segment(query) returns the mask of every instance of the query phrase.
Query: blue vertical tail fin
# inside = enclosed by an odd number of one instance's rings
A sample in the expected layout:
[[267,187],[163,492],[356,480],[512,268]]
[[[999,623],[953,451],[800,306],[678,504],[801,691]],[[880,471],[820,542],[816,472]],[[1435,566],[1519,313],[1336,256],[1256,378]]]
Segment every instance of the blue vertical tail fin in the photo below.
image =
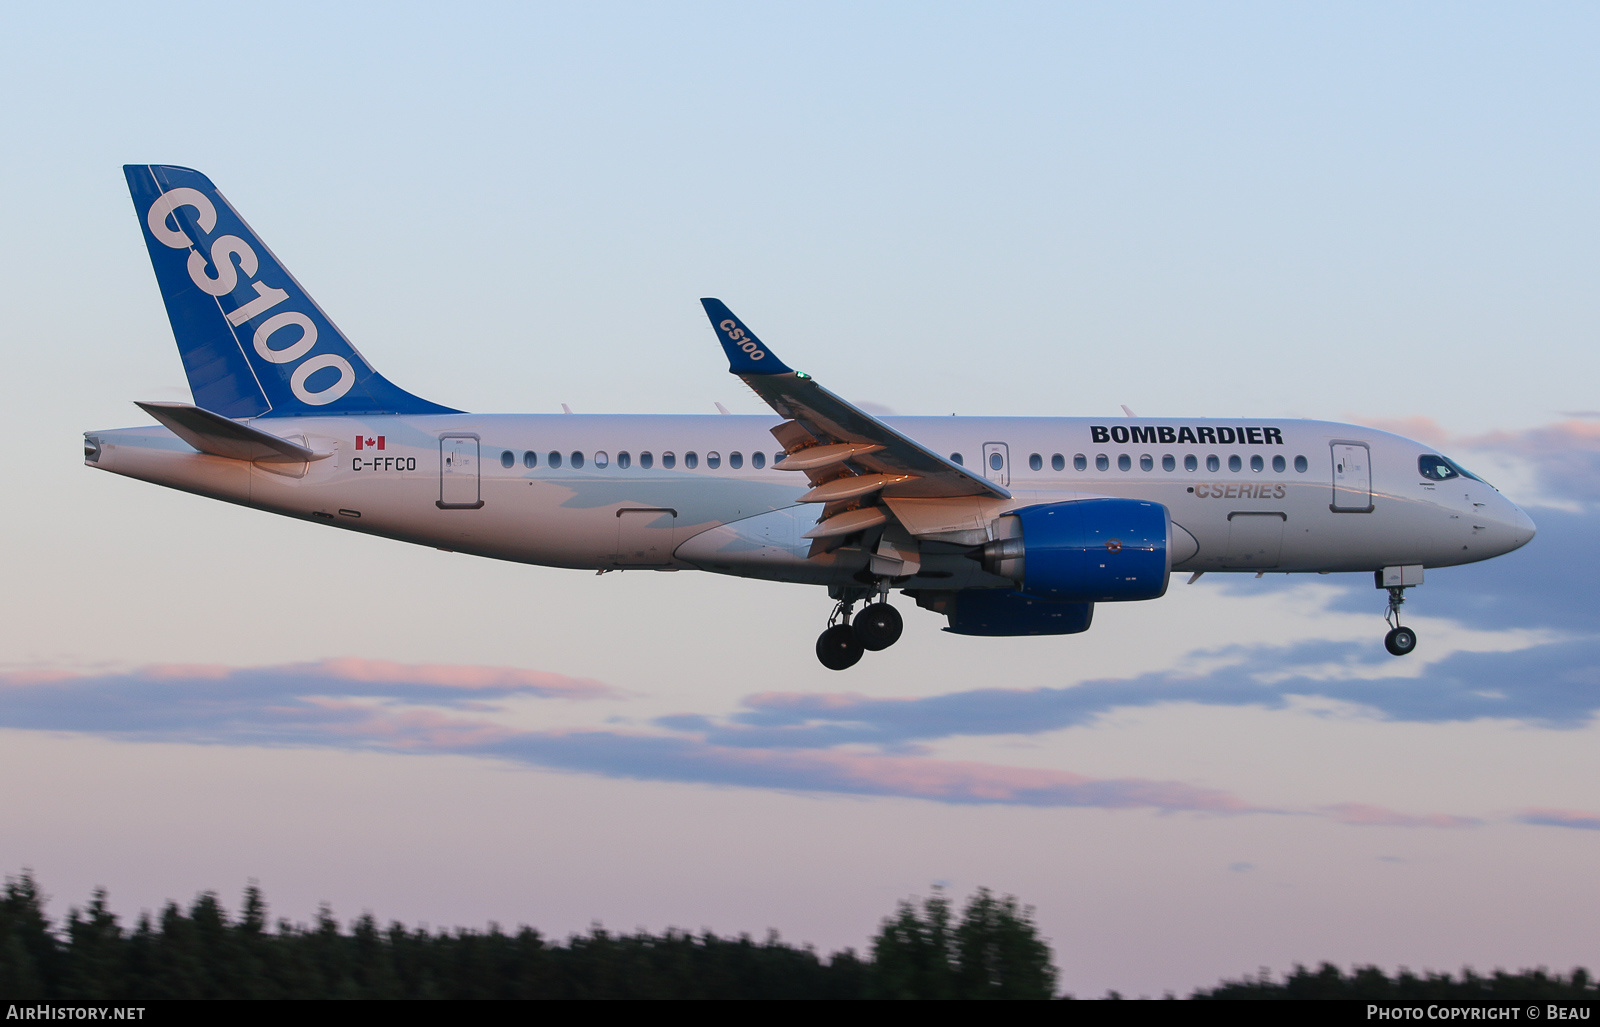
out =
[[419,398],[392,384],[369,365],[205,176],[188,168],[162,165],[126,165],[124,171],[196,405],[231,418],[320,414],[390,413],[401,414],[458,412]]

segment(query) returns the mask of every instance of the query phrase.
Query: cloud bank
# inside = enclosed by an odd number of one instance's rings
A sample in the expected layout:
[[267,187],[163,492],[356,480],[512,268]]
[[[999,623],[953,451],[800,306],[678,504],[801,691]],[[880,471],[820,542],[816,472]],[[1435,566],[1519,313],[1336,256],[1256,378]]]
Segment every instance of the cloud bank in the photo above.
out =
[[[262,668],[168,665],[108,674],[0,674],[0,728],[81,732],[121,740],[237,745],[302,746],[399,753],[464,755],[504,760],[528,766],[625,778],[829,794],[913,798],[955,804],[1000,804],[1050,808],[1140,809],[1220,815],[1289,814],[1320,816],[1342,823],[1414,827],[1461,827],[1476,821],[1440,815],[1414,816],[1356,803],[1305,811],[1264,807],[1222,790],[1176,781],[1139,778],[1094,778],[1062,770],[1019,767],[838,746],[829,737],[779,738],[778,744],[756,745],[758,730],[737,725],[709,730],[658,725],[647,731],[592,730],[530,731],[501,724],[493,718],[507,698],[590,699],[611,694],[597,682],[510,668],[414,666],[348,659]],[[851,707],[837,696],[799,697],[764,696],[752,699],[754,716],[791,715],[809,708],[811,700],[840,712]],[[950,732],[943,724],[936,731],[899,729],[896,740]],[[989,725],[1003,733],[1015,725],[999,716]],[[886,705],[915,710],[916,702]],[[920,715],[925,726],[938,720]]]

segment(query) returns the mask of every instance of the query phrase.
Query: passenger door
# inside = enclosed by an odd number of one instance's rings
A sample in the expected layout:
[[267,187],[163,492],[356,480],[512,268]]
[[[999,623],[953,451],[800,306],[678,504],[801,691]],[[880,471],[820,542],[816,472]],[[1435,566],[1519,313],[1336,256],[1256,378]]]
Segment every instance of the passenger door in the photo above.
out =
[[1358,443],[1335,442],[1330,445],[1333,469],[1333,491],[1330,509],[1336,512],[1372,512],[1371,485],[1370,453],[1366,444]]

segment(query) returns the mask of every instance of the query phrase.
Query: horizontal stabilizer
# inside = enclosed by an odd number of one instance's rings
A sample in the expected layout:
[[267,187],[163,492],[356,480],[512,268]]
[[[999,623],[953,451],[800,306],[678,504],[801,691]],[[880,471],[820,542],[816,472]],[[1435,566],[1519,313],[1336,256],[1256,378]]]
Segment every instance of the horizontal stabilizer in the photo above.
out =
[[317,452],[291,441],[192,405],[172,402],[136,402],[139,406],[180,438],[201,452],[225,458],[272,463],[291,463],[317,460],[332,454]]

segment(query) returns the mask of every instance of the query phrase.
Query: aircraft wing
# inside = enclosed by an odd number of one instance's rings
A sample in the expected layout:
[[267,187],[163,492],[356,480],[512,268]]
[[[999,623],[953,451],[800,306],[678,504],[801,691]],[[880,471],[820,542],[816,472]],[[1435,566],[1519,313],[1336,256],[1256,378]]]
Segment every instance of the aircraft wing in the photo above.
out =
[[730,369],[787,421],[772,431],[788,455],[775,467],[805,472],[815,487],[801,501],[828,503],[823,520],[863,505],[856,499],[940,499],[966,497],[1011,498],[1008,490],[936,453],[819,385],[808,375],[785,366],[719,299],[706,298],[701,301],[730,360]]

